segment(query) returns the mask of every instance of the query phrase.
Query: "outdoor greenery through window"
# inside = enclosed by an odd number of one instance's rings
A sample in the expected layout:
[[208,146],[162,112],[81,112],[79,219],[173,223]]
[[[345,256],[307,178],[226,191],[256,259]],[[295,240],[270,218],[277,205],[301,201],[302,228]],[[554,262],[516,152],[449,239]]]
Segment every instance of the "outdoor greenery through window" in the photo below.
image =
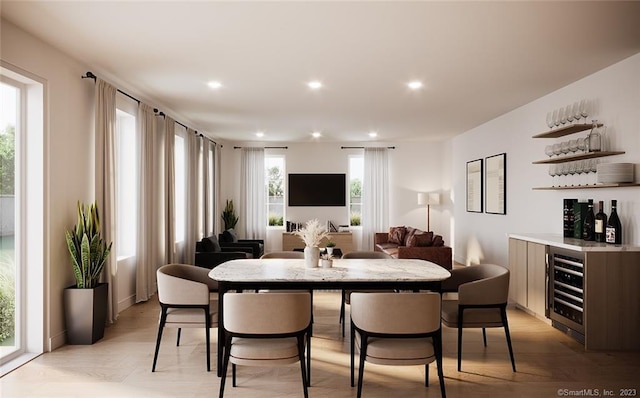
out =
[[[16,205],[15,201],[16,133],[16,127],[19,109],[19,98],[20,92],[19,88],[0,82],[0,234],[0,346],[5,348],[15,347],[16,327],[16,282],[17,274],[15,250],[15,211]],[[4,357],[4,348],[1,352]]]
[[265,168],[266,176],[265,176],[267,195],[267,208],[268,226],[284,226],[284,208],[285,210],[284,190],[285,160],[283,156],[265,156]]
[[349,217],[351,226],[361,226],[362,202],[362,184],[364,177],[364,156],[351,156],[349,159]]

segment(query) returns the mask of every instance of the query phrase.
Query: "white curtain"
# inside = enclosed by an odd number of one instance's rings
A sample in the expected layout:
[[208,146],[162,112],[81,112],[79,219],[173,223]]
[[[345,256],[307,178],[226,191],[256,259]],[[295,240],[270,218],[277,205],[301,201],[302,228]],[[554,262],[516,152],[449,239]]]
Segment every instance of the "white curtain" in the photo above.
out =
[[187,132],[186,143],[187,147],[186,168],[187,175],[186,180],[187,185],[186,202],[186,228],[185,237],[184,260],[185,264],[195,264],[195,246],[198,234],[200,217],[199,184],[200,179],[199,172],[199,146],[200,140],[193,129],[187,128]]
[[213,155],[214,156],[213,163],[213,231],[214,235],[222,231],[221,206],[220,184],[221,178],[221,157],[222,149],[221,145],[214,144]]
[[389,204],[388,179],[388,150],[385,148],[365,148],[364,157],[364,172],[362,214],[362,240],[361,244],[362,250],[373,250],[374,233],[388,230],[388,210]]
[[155,174],[157,169],[156,154],[156,120],[155,113],[149,105],[140,103],[138,107],[137,122],[139,173],[137,236],[136,261],[136,302],[147,301],[156,290],[156,272],[158,265],[157,257],[158,235],[159,204],[154,188]]
[[266,219],[265,214],[266,198],[264,156],[264,148],[242,148],[241,173],[241,183],[242,195],[241,212],[239,215],[244,226],[246,239],[264,239],[266,235]]
[[95,99],[96,171],[96,197],[101,217],[101,224],[103,236],[106,242],[113,242],[111,253],[107,258],[102,278],[108,285],[108,297],[107,322],[112,323],[118,318],[117,279],[117,253],[115,240],[116,234],[116,161],[115,157],[116,135],[116,88],[100,79],[96,79]]
[[165,214],[165,261],[168,263],[173,263],[176,257],[175,248],[175,156],[175,120],[166,115],[164,123],[164,163],[165,195],[165,202],[164,206]]
[[202,188],[202,231],[204,237],[212,235],[213,231],[212,216],[212,205],[213,201],[212,196],[212,188],[211,180],[213,176],[211,175],[209,167],[210,158],[211,142],[207,139],[201,137],[202,145],[202,157],[201,155],[202,164],[201,168],[202,172],[201,184]]

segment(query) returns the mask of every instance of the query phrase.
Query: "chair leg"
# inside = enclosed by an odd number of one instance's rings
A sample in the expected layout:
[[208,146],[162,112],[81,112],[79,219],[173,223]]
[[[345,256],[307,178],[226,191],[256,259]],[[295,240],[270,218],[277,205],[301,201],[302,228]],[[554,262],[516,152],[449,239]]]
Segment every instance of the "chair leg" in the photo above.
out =
[[514,358],[511,340],[506,313],[506,308],[502,306],[501,310],[501,314],[505,332],[507,342],[511,361],[512,365],[513,372],[516,372],[515,360]]
[[237,385],[236,381],[236,377],[237,367],[235,363],[232,363],[232,387],[236,387]]
[[429,387],[429,364],[425,364],[425,387]]
[[436,359],[437,368],[440,387],[441,393],[442,398],[446,398],[446,393],[444,380],[443,369],[443,360],[442,345],[442,341],[441,330],[438,335],[434,338],[434,348]]
[[359,366],[358,385],[357,394],[357,398],[361,398],[362,392],[363,381],[365,361],[367,348],[367,337],[362,335],[361,336],[362,340],[361,344],[361,348]]
[[355,343],[355,329],[352,324],[350,330],[350,337],[351,335],[350,342],[350,383],[351,387],[354,387],[354,371],[355,361],[354,357]]
[[205,333],[206,355],[206,360],[207,370],[209,373],[210,369],[210,336],[211,318],[209,314],[209,306],[208,306],[204,309],[205,315]]
[[458,362],[457,366],[459,373],[461,370],[462,344],[463,314],[463,310],[459,309],[458,320]]
[[308,384],[310,384],[310,380],[309,380],[305,366],[304,349],[305,351],[305,336],[299,335],[297,341],[298,339],[298,354],[301,370],[302,379],[303,387],[303,393],[305,398],[308,398]]
[[307,385],[311,387],[311,325],[310,328],[307,332],[306,335],[307,341],[306,348],[307,352],[306,356],[307,370],[306,374],[307,378]]
[[342,336],[344,339],[345,335],[345,326],[346,322],[345,317],[345,299],[346,297],[345,290],[342,290],[341,297],[340,316],[339,320],[341,324],[342,332]]
[[159,324],[156,344],[153,363],[152,368],[152,372],[155,372],[159,350],[161,342],[163,331],[166,321],[166,311],[163,307]]
[[484,328],[482,328],[483,339],[484,347],[487,347],[486,333],[486,329]]
[[223,398],[226,379],[230,355],[231,340],[231,336],[227,335],[225,339],[224,350],[224,354],[222,363],[222,367],[221,380],[220,385],[219,398]]
[[177,346],[181,345],[180,344],[181,332],[181,328],[178,328],[177,331],[176,347]]

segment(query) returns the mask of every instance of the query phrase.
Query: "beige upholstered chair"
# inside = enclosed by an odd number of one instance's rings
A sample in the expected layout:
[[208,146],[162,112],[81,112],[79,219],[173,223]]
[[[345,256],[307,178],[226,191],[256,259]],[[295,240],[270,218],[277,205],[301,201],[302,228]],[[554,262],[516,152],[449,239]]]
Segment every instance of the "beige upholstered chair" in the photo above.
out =
[[310,356],[310,339],[311,325],[310,296],[309,292],[289,293],[273,292],[269,294],[251,293],[225,293],[223,302],[225,342],[222,377],[219,397],[223,397],[229,361],[232,363],[233,386],[236,386],[236,365],[259,366],[277,366],[300,362],[304,396],[308,397],[307,387],[309,383],[308,372],[309,361],[305,369],[305,338],[307,350],[307,361]]
[[[392,257],[386,253],[374,251],[355,251],[346,253],[341,257],[344,259],[392,259]],[[345,304],[350,304],[350,294],[353,292],[349,290],[342,290],[341,306],[340,311],[339,321],[342,325],[342,336],[345,337]]]
[[279,258],[284,259],[288,258],[293,259],[304,259],[304,254],[303,252],[295,251],[275,251],[277,252],[272,252],[266,253],[260,257],[264,259],[267,258]]
[[513,371],[516,371],[515,363],[508,325],[506,310],[509,286],[509,270],[501,266],[492,264],[479,265],[453,269],[451,273],[451,277],[443,281],[441,286],[443,292],[458,292],[458,300],[444,300],[442,306],[442,322],[449,327],[458,328],[458,371],[461,371],[462,341],[462,328],[482,328],[484,345],[486,348],[486,328],[495,327],[504,327],[507,342]]
[[442,366],[442,340],[440,320],[440,294],[431,292],[417,293],[406,292],[400,293],[369,293],[353,292],[351,296],[351,386],[354,387],[354,348],[357,343],[360,353],[357,397],[361,397],[365,361],[383,365],[425,365],[425,386],[429,386],[429,363],[436,361],[442,398],[446,396]]
[[153,363],[152,372],[155,371],[160,345],[164,328],[169,327],[178,328],[177,335],[177,343],[179,347],[181,328],[205,328],[207,372],[210,370],[210,356],[209,329],[217,326],[218,319],[217,314],[218,307],[217,298],[217,282],[208,277],[209,269],[183,264],[169,264],[160,267],[157,271],[158,296],[161,308],[157,339]]

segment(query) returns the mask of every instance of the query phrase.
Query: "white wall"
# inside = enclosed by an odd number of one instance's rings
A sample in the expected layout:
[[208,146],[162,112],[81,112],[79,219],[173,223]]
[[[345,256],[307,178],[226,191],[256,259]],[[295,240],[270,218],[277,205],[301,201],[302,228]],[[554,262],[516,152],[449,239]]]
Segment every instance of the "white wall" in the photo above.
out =
[[[454,217],[452,221],[455,235],[454,255],[456,260],[463,263],[482,261],[508,265],[508,233],[531,233],[542,232],[562,234],[562,198],[592,199],[605,201],[605,213],[610,214],[610,199],[618,199],[618,210],[623,226],[624,243],[640,246],[640,187],[594,189],[539,191],[531,188],[552,185],[547,165],[533,165],[532,161],[545,159],[544,145],[569,139],[565,137],[554,139],[532,139],[533,135],[548,130],[545,121],[547,112],[585,98],[593,101],[596,106],[592,116],[606,125],[610,150],[626,151],[625,155],[603,158],[601,162],[636,162],[636,181],[640,181],[640,111],[640,53],[630,58],[576,82],[458,136],[451,140],[452,152],[451,160]],[[465,212],[465,169],[467,161],[502,153],[507,153],[507,215],[498,215]],[[587,131],[569,137],[586,136]]]
[[[240,203],[240,150],[234,150],[233,146],[287,146],[289,149],[269,149],[266,153],[284,154],[286,159],[286,173],[321,173],[348,173],[348,159],[351,154],[363,154],[361,149],[341,149],[341,146],[396,146],[389,153],[390,191],[390,210],[389,217],[390,225],[407,225],[426,230],[426,208],[417,206],[417,192],[442,191],[443,177],[449,172],[441,165],[449,163],[443,161],[442,153],[447,153],[446,146],[441,143],[412,143],[408,144],[388,143],[326,143],[321,141],[314,142],[287,144],[247,142],[224,143],[222,157],[222,200],[233,199],[235,203]],[[335,225],[348,223],[348,207],[287,207],[285,219],[296,222],[304,222],[310,219],[317,218],[322,221],[331,220]],[[451,240],[449,222],[451,203],[445,191],[442,200],[442,204],[431,208],[431,229],[443,236],[448,245]],[[281,236],[283,229],[269,229],[265,244],[268,251],[281,250]],[[360,228],[353,228],[355,248],[360,248]],[[240,227],[239,234],[244,234]]]
[[45,100],[45,136],[49,136],[44,149],[45,169],[45,205],[44,214],[45,234],[40,242],[29,242],[35,245],[42,244],[45,249],[45,287],[45,308],[49,309],[45,316],[45,344],[49,350],[64,344],[64,333],[65,329],[62,304],[63,289],[75,283],[63,232],[75,223],[77,200],[92,201],[94,196],[94,169],[93,156],[94,150],[93,127],[93,83],[79,78],[88,68],[3,19],[1,20],[1,57],[4,62],[37,76],[44,82],[48,96]]

